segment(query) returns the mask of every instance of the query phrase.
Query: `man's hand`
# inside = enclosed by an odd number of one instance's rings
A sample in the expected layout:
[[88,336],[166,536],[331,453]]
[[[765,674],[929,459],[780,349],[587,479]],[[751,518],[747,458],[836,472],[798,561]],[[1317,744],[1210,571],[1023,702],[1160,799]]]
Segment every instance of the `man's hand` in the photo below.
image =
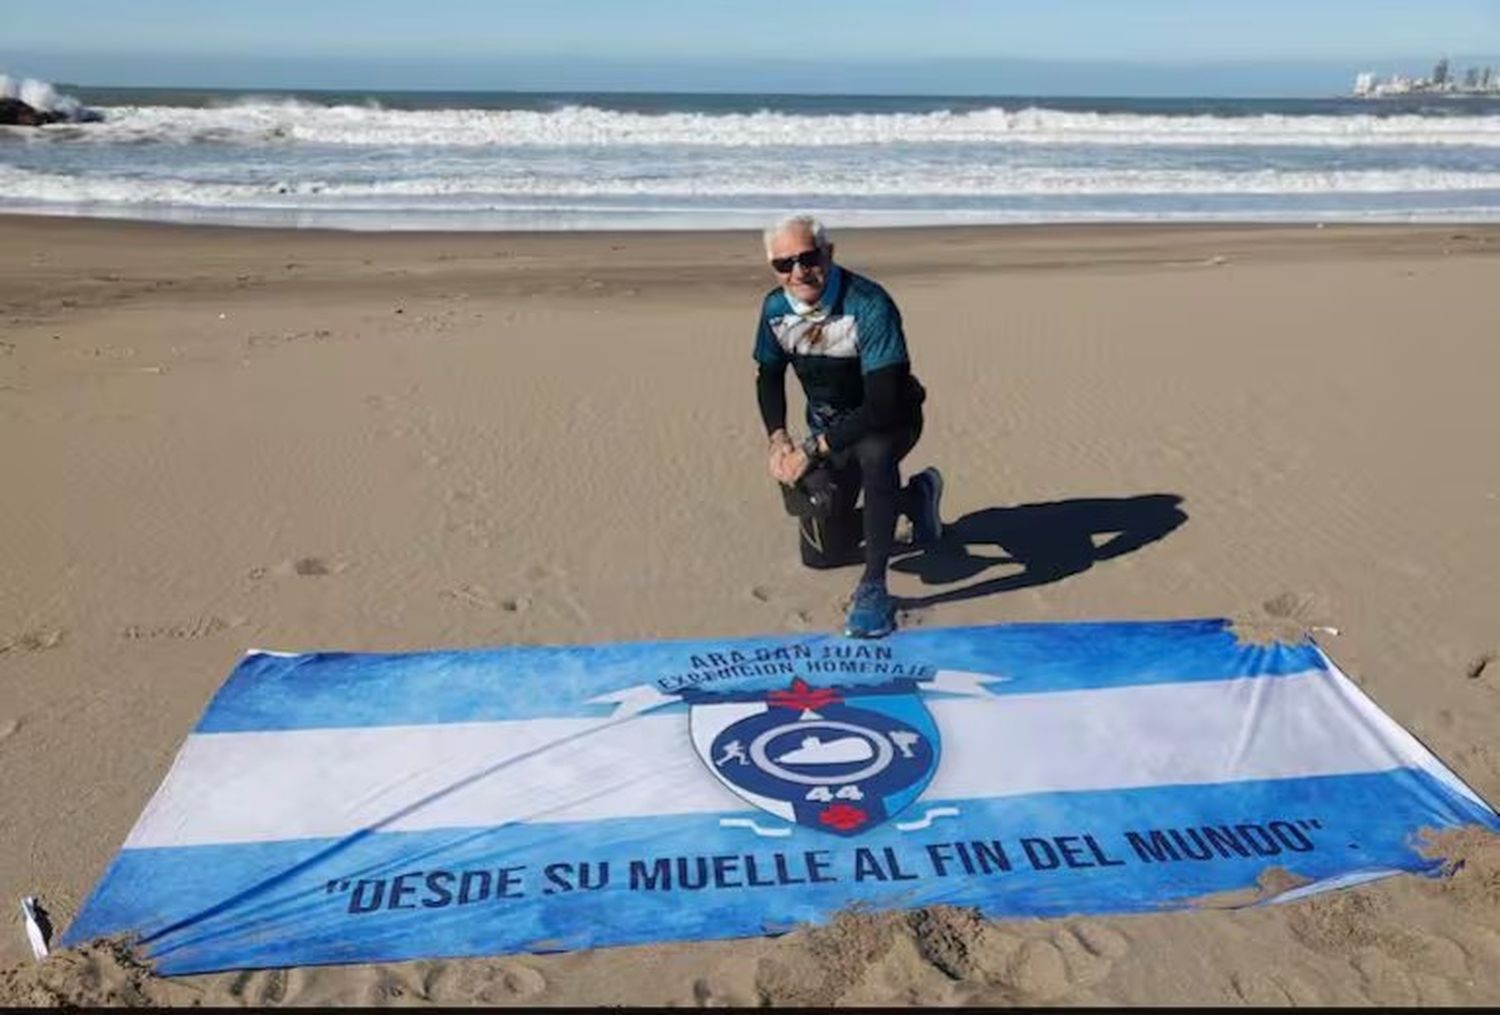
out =
[[792,448],[784,454],[780,460],[780,473],[776,474],[776,478],[785,485],[790,486],[796,483],[807,471],[810,465],[807,454],[800,448]]
[[774,432],[770,436],[768,468],[772,477],[779,482],[789,484],[784,477],[787,473],[786,460],[795,450],[795,446],[786,430],[782,429]]

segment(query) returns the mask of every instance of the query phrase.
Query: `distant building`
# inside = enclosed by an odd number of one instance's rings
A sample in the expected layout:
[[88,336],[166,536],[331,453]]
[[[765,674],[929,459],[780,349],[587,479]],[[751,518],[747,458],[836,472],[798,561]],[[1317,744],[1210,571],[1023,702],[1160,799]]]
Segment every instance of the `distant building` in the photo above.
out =
[[1378,98],[1409,95],[1489,95],[1500,96],[1500,74],[1490,67],[1479,68],[1471,67],[1464,72],[1461,82],[1454,77],[1449,60],[1443,57],[1434,67],[1430,78],[1413,78],[1397,73],[1383,80],[1372,71],[1363,71],[1356,75],[1351,95],[1358,98]]

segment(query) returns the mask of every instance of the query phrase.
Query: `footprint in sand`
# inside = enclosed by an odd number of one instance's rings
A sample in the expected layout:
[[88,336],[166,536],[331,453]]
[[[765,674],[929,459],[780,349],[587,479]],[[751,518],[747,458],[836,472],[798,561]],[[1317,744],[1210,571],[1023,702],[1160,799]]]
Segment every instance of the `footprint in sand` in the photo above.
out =
[[692,985],[693,1004],[702,1008],[749,1007],[749,1000],[738,997],[731,991],[717,987],[707,978],[697,978]]
[[1000,988],[1009,1004],[1020,998],[1031,1001],[1057,1000],[1065,996],[1076,1000],[1082,991],[1108,978],[1116,962],[1130,952],[1127,938],[1103,924],[1088,921],[1060,926],[1047,937],[1024,938],[984,919],[977,911],[940,907],[911,914],[907,919],[920,955],[950,978],[978,989],[986,997],[992,996],[988,988]]
[[442,598],[452,600],[477,609],[489,610],[495,608],[496,604],[486,589],[480,585],[467,583],[454,588],[442,590],[438,595]]
[[[781,619],[782,626],[793,630],[804,631],[812,629],[814,625],[813,611],[802,608],[793,608],[783,613]],[[769,587],[758,585],[748,590],[750,598],[760,603],[776,606],[777,593]],[[846,605],[840,608],[847,610]]]
[[1063,926],[1050,938],[1063,957],[1071,986],[1090,986],[1103,980],[1108,976],[1113,966],[1113,960],[1107,955],[1101,953],[1074,928]]
[[1105,925],[1089,921],[1082,921],[1072,926],[1072,930],[1082,945],[1094,955],[1116,962],[1130,952],[1130,942],[1124,935]]
[[1449,979],[1461,981],[1468,980],[1472,973],[1472,955],[1462,941],[1437,933],[1428,933],[1421,936],[1422,950],[1415,963],[1425,971]]
[[120,636],[128,640],[155,640],[159,639],[182,640],[195,640],[208,637],[243,623],[238,618],[233,622],[214,615],[205,615],[181,623],[144,623],[130,624],[121,629]]
[[546,988],[547,982],[543,974],[532,968],[518,964],[504,969],[500,981],[505,990],[513,997],[528,998],[540,993]]
[[293,577],[322,577],[338,574],[347,569],[348,565],[344,563],[331,563],[323,558],[315,556],[305,556],[300,558],[285,560],[271,566],[254,566],[245,573],[248,580],[259,581],[271,575],[280,578]]
[[66,632],[60,628],[37,627],[29,629],[13,637],[0,641],[0,656],[10,652],[39,652],[56,648],[63,642]]
[[497,1004],[536,997],[548,987],[547,979],[536,969],[514,962],[495,963],[482,960],[451,966],[444,971],[442,987],[434,982],[429,996],[435,1000],[460,999],[467,1003]]
[[1500,653],[1494,650],[1490,650],[1482,653],[1473,659],[1466,669],[1466,676],[1471,680],[1480,680],[1488,673],[1492,673],[1497,660],[1500,659]]
[[287,971],[274,969],[266,972],[259,990],[258,1003],[265,1005],[274,1005],[279,1004],[287,997]]
[[1385,1005],[1411,1005],[1419,1002],[1419,992],[1411,975],[1399,962],[1375,948],[1366,948],[1354,957],[1351,964],[1361,974],[1362,988],[1371,1001]]
[[[1441,999],[1452,996],[1454,983],[1472,983],[1473,966],[1486,963],[1486,957],[1475,955],[1484,948],[1471,937],[1468,944],[1448,937],[1409,929],[1391,920],[1388,900],[1375,893],[1352,891],[1314,898],[1294,905],[1289,923],[1294,937],[1311,949],[1346,960],[1360,974],[1362,990],[1373,1003],[1385,1004],[1445,1003]],[[1313,987],[1283,977],[1279,984],[1286,989],[1293,1004],[1316,1002]],[[1450,881],[1439,887],[1452,891]]]
[[1232,630],[1242,644],[1301,643],[1310,629],[1325,622],[1319,619],[1322,611],[1315,596],[1286,591],[1262,602],[1259,611],[1250,611],[1238,614],[1232,619]]
[[322,576],[330,574],[329,566],[321,559],[316,557],[304,557],[296,560],[292,565],[295,573],[300,576]]
[[693,982],[692,991],[694,1002],[701,1007],[717,1006],[717,999],[712,988],[706,979],[700,978]]
[[401,1001],[408,993],[408,987],[388,974],[381,974],[380,979],[371,987],[369,995],[371,1003],[378,1005]]
[[1230,976],[1230,984],[1237,998],[1245,1004],[1261,1006],[1284,1007],[1290,1005],[1292,999],[1271,977],[1259,972],[1235,973]]
[[1474,957],[1474,961],[1490,964],[1500,964],[1500,933],[1482,926],[1472,926],[1465,933],[1468,953]]
[[529,605],[533,603],[570,615],[574,621],[583,624],[590,624],[590,614],[576,594],[573,584],[564,569],[542,564],[529,566],[524,573],[525,580],[532,588],[524,597]]
[[1311,984],[1295,976],[1272,975],[1257,971],[1231,974],[1230,985],[1240,1000],[1249,1005],[1275,1007],[1302,1006],[1316,1006],[1323,1003],[1319,994]]
[[1066,959],[1056,944],[1048,940],[1035,940],[1024,943],[1007,972],[1005,980],[1024,995],[1037,1000],[1046,1000],[1058,997],[1068,992],[1072,986]]
[[288,991],[288,974],[286,970],[274,969],[266,971],[249,971],[241,973],[233,980],[228,990],[229,995],[254,1006],[266,1006],[279,1005],[286,999]]
[[18,719],[11,719],[0,724],[0,742],[3,742],[18,733],[21,727],[21,721]]
[[1452,982],[1430,974],[1418,973],[1412,977],[1417,993],[1419,1005],[1448,1007],[1457,1006],[1460,1002],[1459,994]]
[[539,971],[514,963],[477,959],[435,963],[422,979],[425,995],[429,1000],[443,1004],[498,1004],[534,996],[546,988],[547,982]]
[[1268,616],[1277,619],[1307,619],[1314,612],[1315,602],[1314,597],[1290,592],[1283,592],[1263,603],[1262,608]]

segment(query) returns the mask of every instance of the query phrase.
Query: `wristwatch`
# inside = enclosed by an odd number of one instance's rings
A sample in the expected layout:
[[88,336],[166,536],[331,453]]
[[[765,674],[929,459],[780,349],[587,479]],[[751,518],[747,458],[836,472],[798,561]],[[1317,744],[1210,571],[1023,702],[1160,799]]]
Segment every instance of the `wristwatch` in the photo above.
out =
[[802,450],[810,462],[815,462],[821,460],[825,455],[819,444],[819,437],[816,433],[805,438],[801,445]]

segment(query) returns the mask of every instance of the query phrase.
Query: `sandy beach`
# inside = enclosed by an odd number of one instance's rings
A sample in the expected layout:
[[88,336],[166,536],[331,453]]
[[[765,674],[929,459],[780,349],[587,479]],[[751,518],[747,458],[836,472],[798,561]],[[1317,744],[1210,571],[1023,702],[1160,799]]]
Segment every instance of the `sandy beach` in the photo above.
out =
[[[991,923],[954,911],[859,915],[778,938],[531,956],[155,978],[119,950],[100,946],[32,963],[15,900],[35,894],[64,928],[124,838],[212,694],[247,648],[377,650],[729,636],[838,628],[855,573],[802,570],[793,527],[766,472],[750,354],[760,296],[772,283],[755,233],[359,234],[0,217],[0,715],[0,1003],[361,1004],[1500,1004],[1500,842],[1462,833],[1435,847],[1455,862],[1450,880],[1395,879],[1298,903],[1121,918]],[[906,626],[1231,615],[1272,633],[1327,627],[1320,642],[1375,700],[1491,802],[1500,801],[1500,373],[1500,226],[1179,227],[1138,225],[841,231],[839,260],[881,281],[902,306],[915,369],[930,392],[926,432],[907,467],[942,466],[946,515],[971,552],[964,570],[904,561],[891,575]],[[1139,535],[1130,551],[1096,560],[1092,547],[1119,530]]]

